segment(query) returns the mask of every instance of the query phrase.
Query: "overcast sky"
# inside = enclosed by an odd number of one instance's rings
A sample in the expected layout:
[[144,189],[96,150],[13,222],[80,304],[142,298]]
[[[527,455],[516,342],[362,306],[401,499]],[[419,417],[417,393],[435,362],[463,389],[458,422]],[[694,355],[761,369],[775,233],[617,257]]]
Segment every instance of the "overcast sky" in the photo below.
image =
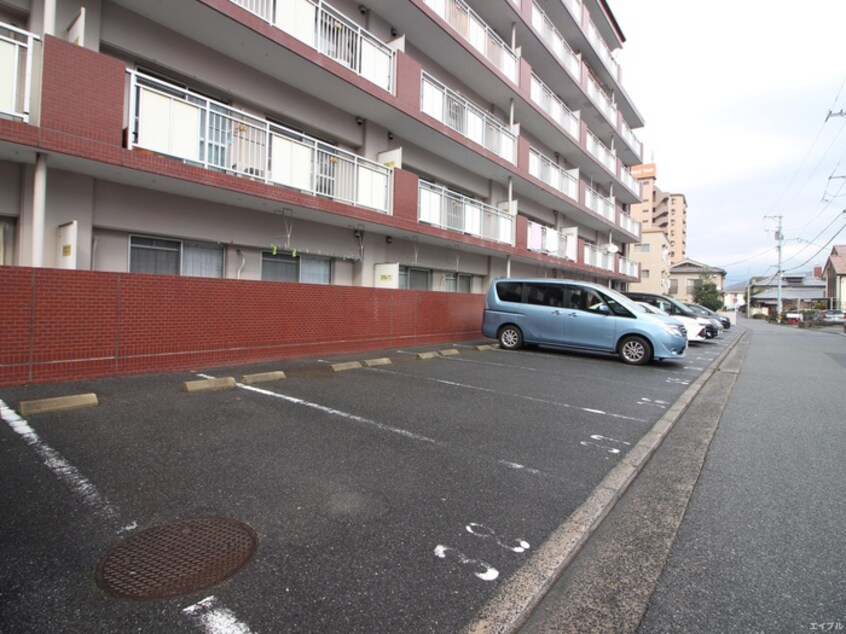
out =
[[783,270],[806,271],[824,263],[833,245],[846,243],[846,116],[826,118],[828,112],[846,110],[846,0],[709,0],[608,0],[627,41],[616,55],[622,67],[623,86],[646,121],[646,127],[634,131],[645,144],[644,161],[657,163],[657,187],[666,192],[685,194],[688,204],[688,258],[727,269],[729,283],[747,279],[752,275],[772,275],[777,271],[776,221],[763,216],[783,215],[784,239]]

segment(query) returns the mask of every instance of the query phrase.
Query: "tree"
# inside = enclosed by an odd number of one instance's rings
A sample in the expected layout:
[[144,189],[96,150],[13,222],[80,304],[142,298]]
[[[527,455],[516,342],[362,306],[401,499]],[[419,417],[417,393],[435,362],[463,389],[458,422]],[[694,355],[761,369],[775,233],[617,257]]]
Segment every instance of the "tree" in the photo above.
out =
[[718,289],[716,284],[710,274],[702,274],[700,285],[699,283],[694,290],[693,297],[694,302],[700,304],[705,307],[715,311],[720,310],[723,306],[723,300],[722,295]]

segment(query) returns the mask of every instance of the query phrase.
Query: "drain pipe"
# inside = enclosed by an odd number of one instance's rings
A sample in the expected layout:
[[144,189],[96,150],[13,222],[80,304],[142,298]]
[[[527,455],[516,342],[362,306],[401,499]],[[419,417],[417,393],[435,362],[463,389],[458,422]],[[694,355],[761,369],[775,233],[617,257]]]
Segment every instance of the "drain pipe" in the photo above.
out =
[[44,242],[46,211],[47,171],[47,154],[37,153],[36,158],[33,187],[32,218],[32,254],[31,267],[44,267]]
[[245,265],[246,260],[241,250],[236,248],[236,253],[238,257],[239,257],[241,261],[236,273],[236,279],[240,280],[242,271]]

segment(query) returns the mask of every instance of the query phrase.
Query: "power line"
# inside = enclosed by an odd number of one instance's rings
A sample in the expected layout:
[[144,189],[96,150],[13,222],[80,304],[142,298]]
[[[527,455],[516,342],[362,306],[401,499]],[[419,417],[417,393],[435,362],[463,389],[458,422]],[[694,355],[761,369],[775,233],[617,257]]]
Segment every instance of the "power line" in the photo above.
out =
[[826,244],[821,247],[813,256],[801,264],[797,266],[788,270],[793,271],[802,268],[818,256],[823,250],[827,248],[842,231],[846,228],[846,224],[844,224],[829,240]]

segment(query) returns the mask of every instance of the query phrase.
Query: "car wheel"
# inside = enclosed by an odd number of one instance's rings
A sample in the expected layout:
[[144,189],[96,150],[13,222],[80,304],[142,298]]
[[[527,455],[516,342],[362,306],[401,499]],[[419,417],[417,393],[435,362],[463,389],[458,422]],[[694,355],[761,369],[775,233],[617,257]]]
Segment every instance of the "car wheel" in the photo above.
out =
[[521,348],[523,345],[523,336],[521,330],[517,327],[512,325],[508,325],[501,328],[498,334],[498,338],[501,348],[509,350],[515,350]]
[[619,345],[619,354],[623,362],[633,365],[643,365],[648,363],[652,359],[653,351],[650,343],[642,337],[634,335],[630,335],[622,339]]

